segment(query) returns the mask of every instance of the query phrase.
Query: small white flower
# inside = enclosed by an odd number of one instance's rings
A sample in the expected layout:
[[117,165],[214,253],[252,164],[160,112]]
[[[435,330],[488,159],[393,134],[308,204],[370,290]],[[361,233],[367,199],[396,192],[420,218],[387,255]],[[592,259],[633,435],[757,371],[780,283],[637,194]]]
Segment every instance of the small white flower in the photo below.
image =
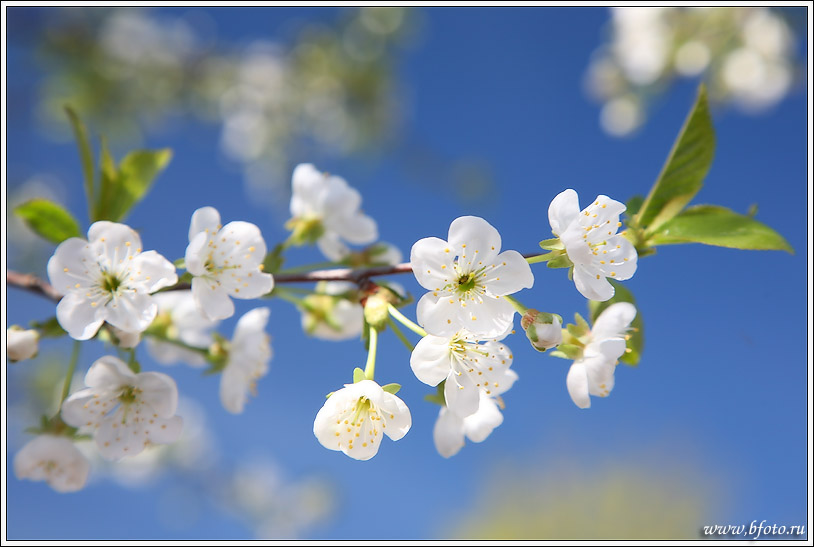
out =
[[383,390],[375,381],[365,380],[353,384],[348,384],[331,395],[317,414],[314,424],[314,434],[323,446],[331,450],[341,451],[353,459],[367,460],[376,455],[384,435],[396,441],[402,438],[411,428],[411,415],[409,409],[400,398]]
[[89,462],[76,447],[72,441],[65,437],[43,434],[30,441],[14,456],[14,474],[19,479],[27,479],[35,481],[46,481],[51,488],[58,492],[74,492],[82,489],[85,485],[90,469]]
[[621,280],[631,279],[637,269],[637,253],[633,244],[622,235],[616,235],[620,225],[619,216],[626,208],[624,204],[601,195],[589,206],[580,212],[577,192],[569,188],[556,196],[549,206],[549,219],[554,235],[558,236],[565,247],[568,257],[574,265],[573,279],[579,292],[588,299],[598,301],[605,301],[613,297],[615,290],[606,278]]
[[[348,185],[343,178],[318,171],[312,164],[300,164],[294,170],[292,178],[292,196],[290,204],[291,219],[290,224],[295,226],[295,234],[303,238],[303,243],[315,239],[318,247],[329,260],[339,261],[347,257],[350,251],[344,241],[354,244],[361,245],[374,242],[378,236],[377,226],[374,220],[360,211],[361,197],[358,191]],[[296,225],[302,233],[298,235]]]
[[157,308],[150,294],[177,283],[175,266],[155,251],[142,252],[140,236],[127,225],[100,220],[89,227],[87,241],[80,238],[70,238],[60,244],[48,263],[47,271],[51,284],[64,295],[57,307],[57,318],[60,324],[74,339],[85,340],[92,338],[105,321],[125,332],[143,332],[155,318]]
[[115,327],[111,327],[112,333],[116,338],[117,342],[117,347],[126,349],[135,348],[141,341],[141,332],[127,332]]
[[610,306],[602,312],[595,322],[583,351],[583,356],[571,365],[566,381],[568,391],[575,404],[581,408],[590,408],[590,395],[606,397],[614,387],[614,373],[619,358],[624,354],[626,347],[625,335],[636,314],[636,307],[629,303],[619,302]]
[[534,309],[529,309],[524,315],[521,320],[521,325],[533,347],[539,351],[544,351],[562,344],[562,335],[561,320],[558,316],[546,313],[542,313]]
[[510,349],[499,340],[506,336],[508,331],[497,339],[489,340],[483,343],[474,334],[462,329],[451,337],[425,336],[416,345],[410,360],[411,368],[418,379],[428,385],[435,386],[445,380],[444,395],[448,409],[460,417],[468,416],[478,411],[481,394],[488,396],[496,396],[508,390],[517,378],[516,373],[509,368],[512,362],[513,356]]
[[36,356],[38,352],[38,346],[39,334],[36,330],[30,329],[24,329],[18,325],[14,325],[7,329],[7,354],[8,358],[11,362],[15,362],[32,358]]
[[234,221],[221,227],[219,212],[213,207],[203,207],[193,212],[189,233],[189,244],[186,250],[185,261],[187,270],[194,276],[191,284],[192,292],[201,313],[211,320],[224,319],[234,315],[234,305],[230,297],[242,299],[254,299],[270,292],[274,284],[272,275],[262,272],[262,264],[266,254],[266,244],[258,227],[248,222]]
[[303,330],[310,335],[321,339],[335,341],[346,340],[359,337],[362,333],[364,310],[357,300],[352,301],[346,298],[338,298],[337,295],[357,291],[357,285],[349,282],[334,281],[318,283],[315,288],[315,294],[307,296],[303,301],[305,308],[301,308],[301,321]]
[[75,427],[91,429],[100,453],[105,459],[117,459],[138,454],[149,444],[166,444],[175,442],[181,433],[182,419],[175,415],[178,398],[177,388],[173,379],[163,373],[149,372],[134,374],[122,360],[112,356],[105,356],[96,361],[90,368],[85,377],[86,388],[75,393],[66,399],[62,407],[62,418],[66,423]]
[[223,407],[228,411],[235,414],[242,413],[250,392],[255,393],[257,380],[268,372],[268,364],[272,357],[272,350],[270,344],[270,337],[265,331],[270,312],[269,308],[256,308],[243,315],[238,321],[229,347],[227,363],[223,371],[220,384],[220,396]]
[[465,437],[474,442],[483,442],[503,421],[503,416],[495,399],[481,392],[481,400],[477,412],[463,418],[451,411],[446,407],[441,408],[433,430],[433,438],[437,450],[442,457],[449,458],[458,453],[465,443]]
[[[158,315],[155,321],[164,329],[164,333],[168,338],[180,341],[187,345],[204,349],[209,347],[212,341],[211,331],[216,327],[219,321],[211,320],[201,314],[191,291],[168,291],[154,295],[154,300],[158,306]],[[206,362],[205,358],[199,353],[184,348],[172,343],[149,337],[147,341],[147,348],[150,354],[157,362],[167,365],[182,362],[195,367],[204,366]]]
[[450,226],[447,241],[432,237],[422,239],[413,244],[410,260],[414,274],[421,285],[430,291],[421,298],[417,305],[418,321],[428,333],[440,336],[450,336],[463,328],[483,338],[492,338],[500,335],[512,325],[515,309],[504,297],[525,288],[531,288],[534,280],[529,265],[520,253],[512,250],[501,252],[501,237],[497,230],[482,218],[466,215],[454,220]]

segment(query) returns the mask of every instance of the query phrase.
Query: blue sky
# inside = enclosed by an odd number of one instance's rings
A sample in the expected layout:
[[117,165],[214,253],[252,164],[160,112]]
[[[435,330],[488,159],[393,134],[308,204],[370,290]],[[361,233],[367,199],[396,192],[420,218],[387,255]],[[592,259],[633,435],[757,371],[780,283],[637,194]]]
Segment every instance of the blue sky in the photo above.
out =
[[[742,251],[696,245],[663,246],[655,256],[642,259],[635,277],[629,281],[646,324],[646,346],[638,368],[619,365],[613,394],[583,411],[573,405],[564,386],[569,362],[536,353],[521,335],[508,338],[519,380],[506,396],[505,421],[484,444],[467,446],[449,461],[438,456],[431,440],[437,407],[422,400],[431,390],[413,377],[407,351],[389,333],[382,337],[376,374],[381,383],[397,382],[414,418],[411,432],[397,443],[387,442],[373,460],[361,463],[322,448],[312,434],[313,419],[327,394],[351,379],[352,369],[365,363],[362,344],[312,341],[301,332],[298,313],[284,301],[239,302],[237,316],[223,323],[220,331],[229,336],[239,315],[258,305],[268,305],[275,357],[243,415],[233,417],[219,407],[216,379],[182,367],[169,368],[181,391],[204,406],[225,467],[257,454],[270,456],[292,481],[317,475],[334,486],[336,514],[307,534],[316,539],[425,539],[445,536],[463,514],[470,514],[488,479],[500,470],[543,473],[566,463],[593,471],[620,463],[653,470],[656,475],[694,484],[703,477],[705,492],[719,500],[699,524],[747,524],[755,519],[789,525],[806,523],[808,448],[807,285],[807,77],[781,103],[764,114],[748,116],[726,106],[712,109],[718,144],[712,168],[694,203],[719,204],[744,213],[757,202],[759,219],[786,237],[796,253]],[[504,247],[533,253],[539,240],[551,237],[546,214],[550,200],[566,187],[577,190],[583,203],[602,193],[622,201],[649,190],[694,99],[697,81],[681,81],[655,100],[645,127],[628,139],[609,138],[598,126],[599,107],[583,94],[582,78],[609,14],[604,8],[423,9],[421,40],[397,57],[397,75],[408,105],[399,144],[373,157],[313,157],[319,168],[342,175],[364,195],[364,210],[378,221],[381,238],[397,245],[408,256],[411,244],[424,236],[445,237],[450,221],[465,214],[481,215],[501,231]],[[174,527],[155,505],[180,488],[184,479],[168,475],[147,488],[130,490],[102,480],[73,495],[57,495],[42,484],[14,480],[10,465],[16,445],[10,442],[6,482],[8,538],[235,539],[253,534],[240,520],[203,502],[192,527]],[[198,207],[215,204],[224,219],[256,222],[270,246],[284,238],[284,216],[251,202],[242,190],[241,174],[217,160],[218,127],[187,120],[168,135],[147,135],[147,147],[172,147],[175,157],[150,194],[127,220],[140,231],[145,245],[174,260],[184,254],[190,214]],[[44,139],[34,120],[34,88],[40,76],[26,47],[16,46],[8,58],[8,77],[17,91],[8,121],[8,190],[36,173],[52,173],[68,185],[66,205],[80,216],[84,209],[74,145]],[[423,170],[421,180],[405,167],[406,149],[418,142],[445,158],[471,158],[489,166],[495,184],[486,199],[467,201]],[[221,39],[235,42],[276,35],[293,16],[331,20],[337,10],[213,10]],[[536,265],[534,288],[517,295],[523,303],[572,318],[574,312],[586,313],[585,302],[562,271]],[[54,313],[49,302],[9,288],[8,323],[25,323]],[[316,250],[293,249],[289,265],[320,260]],[[80,369],[105,351],[99,342],[84,350]],[[9,386],[22,379],[25,363],[7,366]],[[418,298],[423,291],[410,275],[398,279]],[[62,339],[45,347],[66,353],[70,343]],[[143,369],[160,369],[142,353]],[[16,12],[11,12],[8,28],[13,35]],[[8,439],[20,439],[20,432],[8,430]],[[9,268],[20,267],[10,253]]]

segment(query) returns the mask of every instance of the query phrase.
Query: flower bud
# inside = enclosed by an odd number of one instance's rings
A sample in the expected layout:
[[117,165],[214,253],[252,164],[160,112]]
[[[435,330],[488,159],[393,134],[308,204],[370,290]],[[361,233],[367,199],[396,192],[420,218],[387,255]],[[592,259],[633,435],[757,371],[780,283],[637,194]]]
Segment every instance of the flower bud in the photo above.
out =
[[535,349],[542,352],[553,347],[557,346],[562,343],[562,324],[559,316],[533,309],[529,309],[524,315],[521,320],[521,325],[532,345]]
[[378,330],[382,330],[388,321],[389,315],[389,302],[387,296],[381,292],[377,292],[367,298],[364,307],[364,314],[366,322]]
[[38,353],[38,345],[39,333],[35,330],[30,329],[26,330],[19,326],[14,325],[7,330],[7,354],[10,361],[14,362],[32,358]]

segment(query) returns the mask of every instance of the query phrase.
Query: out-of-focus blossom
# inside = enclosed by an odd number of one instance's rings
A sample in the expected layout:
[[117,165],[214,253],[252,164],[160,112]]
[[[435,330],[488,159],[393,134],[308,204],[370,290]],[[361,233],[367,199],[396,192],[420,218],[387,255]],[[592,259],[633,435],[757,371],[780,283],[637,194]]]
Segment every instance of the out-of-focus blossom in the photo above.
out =
[[188,346],[203,349],[208,348],[212,341],[211,331],[220,323],[216,320],[211,320],[200,313],[191,291],[167,291],[154,295],[154,300],[158,306],[158,314],[150,329],[160,329],[162,338],[166,338],[171,341],[163,341],[154,337],[148,337],[146,341],[148,351],[157,362],[167,365],[182,362],[192,366],[198,367],[206,364],[206,360],[202,354],[170,342],[176,340]]
[[35,330],[31,329],[24,329],[16,324],[7,329],[7,354],[8,358],[11,362],[15,362],[32,358],[36,356],[38,352],[39,333]]
[[238,320],[233,337],[229,345],[227,362],[222,374],[220,385],[220,397],[223,407],[228,411],[234,414],[242,413],[248,398],[249,393],[255,393],[257,380],[268,372],[268,364],[272,356],[269,336],[265,331],[270,312],[269,308],[256,308],[246,313]]

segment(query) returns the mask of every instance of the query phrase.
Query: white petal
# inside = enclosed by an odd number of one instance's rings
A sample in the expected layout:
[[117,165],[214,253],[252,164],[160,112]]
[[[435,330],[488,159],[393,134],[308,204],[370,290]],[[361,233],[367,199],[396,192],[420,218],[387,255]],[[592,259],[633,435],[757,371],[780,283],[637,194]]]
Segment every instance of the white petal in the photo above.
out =
[[447,377],[450,371],[450,338],[428,335],[419,340],[411,354],[410,365],[417,378],[422,382],[431,386],[436,386]]
[[177,283],[178,279],[175,266],[167,259],[155,251],[147,251],[134,257],[132,261],[130,270],[136,279],[135,284],[144,286],[149,293],[155,292],[163,288],[171,286]]
[[461,306],[458,300],[446,295],[435,293],[426,293],[419,301],[417,305],[416,311],[418,322],[428,333],[439,336],[450,336],[454,334],[463,326],[459,318],[460,314]]
[[481,302],[469,302],[466,308],[460,308],[460,303],[457,307],[466,313],[460,323],[464,323],[465,328],[482,339],[490,339],[502,337],[507,330],[511,328],[516,310],[504,297],[495,298],[484,296]]
[[258,267],[250,271],[233,276],[230,274],[225,273],[218,277],[221,282],[221,288],[234,298],[243,299],[254,299],[259,298],[269,293],[273,289],[274,283],[272,275],[262,272]]
[[577,361],[572,364],[567,375],[566,383],[569,394],[576,405],[580,408],[590,408],[590,401],[588,379],[586,370],[583,363]]
[[105,415],[119,403],[119,392],[100,391],[88,388],[74,393],[63,402],[61,409],[61,417],[66,424],[80,428],[96,426],[104,419]]
[[173,416],[176,412],[178,401],[178,391],[175,381],[169,376],[163,373],[151,372],[145,372],[137,375],[134,385],[142,390],[139,399],[143,401],[151,407],[153,411],[163,418],[167,418]]
[[133,456],[143,451],[145,440],[143,434],[139,435],[141,429],[129,415],[128,420],[124,419],[124,409],[120,406],[114,413],[101,422],[94,436],[99,453],[107,460],[117,460],[127,456]]
[[448,284],[455,275],[454,270],[454,263],[455,253],[452,248],[447,242],[434,237],[420,239],[412,246],[410,260],[413,272],[418,282],[425,288],[431,290],[440,290]]
[[361,196],[357,190],[349,186],[347,182],[341,177],[331,175],[326,178],[324,186],[320,195],[320,209],[323,214],[326,225],[333,229],[334,227],[334,222],[340,221],[357,213],[361,205]]
[[110,264],[115,266],[122,259],[128,256],[140,253],[142,248],[141,239],[137,232],[128,226],[123,224],[106,221],[98,221],[91,225],[88,232],[88,238],[93,254],[102,255],[108,259]]
[[185,266],[188,272],[195,276],[205,275],[207,272],[205,266],[208,256],[208,244],[210,237],[208,233],[201,232],[192,238],[185,252]]
[[250,382],[249,376],[246,371],[239,367],[234,366],[230,367],[228,365],[221,375],[220,390],[220,398],[223,406],[229,413],[238,414],[242,413],[249,394]]
[[497,427],[502,424],[504,418],[497,404],[494,399],[490,397],[482,396],[480,402],[479,408],[477,412],[463,419],[464,433],[472,442],[480,443],[484,441],[492,432]]
[[636,309],[633,304],[625,302],[618,302],[609,306],[597,317],[591,330],[591,336],[593,341],[600,341],[609,338],[623,337],[636,315]]
[[233,345],[241,344],[247,337],[259,332],[263,332],[267,325],[270,313],[270,309],[266,307],[260,307],[249,311],[240,318],[235,328],[233,339]]
[[501,250],[501,238],[499,232],[490,224],[482,218],[474,216],[464,216],[455,219],[449,227],[448,242],[456,254],[465,255],[472,260],[476,259],[489,264]]
[[337,233],[331,231],[327,231],[317,241],[317,246],[324,256],[330,260],[337,262],[342,260],[350,254],[350,249],[341,240]]
[[[607,277],[611,277],[617,280],[624,280],[629,279],[635,274],[637,267],[637,260],[638,256],[634,245],[623,236],[614,236],[608,240],[607,245],[603,246],[597,249],[607,250],[607,253],[601,252],[594,260],[594,266],[598,266],[602,273]],[[597,264],[597,260],[602,260],[606,264]]]
[[469,416],[478,410],[480,396],[479,394],[480,390],[475,384],[469,375],[465,374],[456,375],[456,371],[452,370],[447,377],[444,389],[445,401],[450,411],[461,417]]
[[549,207],[549,221],[554,235],[560,236],[578,216],[580,212],[577,192],[572,189],[567,189],[556,196],[552,201]]
[[383,391],[380,407],[381,411],[388,414],[382,418],[385,425],[384,432],[391,440],[396,441],[404,437],[411,427],[411,414],[406,404],[398,396]]
[[146,439],[155,444],[170,444],[175,442],[180,438],[183,428],[183,419],[179,416],[173,416],[169,418],[155,418],[153,423],[148,422],[143,425],[143,433]]
[[591,358],[584,358],[582,362],[585,369],[588,381],[589,392],[591,395],[604,397],[608,395],[614,385],[615,360],[608,360],[602,355]]
[[71,292],[61,299],[57,306],[56,315],[60,325],[68,332],[71,337],[77,340],[88,340],[94,336],[104,321],[103,306],[94,306],[91,300],[75,292]]
[[464,445],[463,419],[451,412],[444,406],[440,411],[433,430],[433,438],[435,446],[440,455],[445,458],[449,458],[457,454]]
[[335,232],[341,237],[351,243],[361,245],[373,242],[378,238],[378,230],[376,222],[370,217],[361,213],[357,213],[331,223],[327,218],[325,224],[327,228]]
[[220,228],[221,222],[219,212],[213,207],[203,207],[196,210],[192,216],[189,231],[189,241],[191,242],[200,232],[215,233]]
[[573,277],[577,290],[586,298],[590,300],[601,301],[606,301],[613,297],[615,291],[613,287],[601,273],[595,268],[578,264],[574,266]]
[[225,319],[234,315],[234,305],[225,290],[218,286],[216,282],[207,278],[194,277],[191,284],[192,292],[199,310],[202,315],[211,320],[216,320]]
[[585,238],[587,231],[577,222],[572,224],[560,235],[560,239],[566,250],[568,258],[576,265],[589,264],[596,258],[593,254],[588,242]]
[[290,206],[290,211],[293,217],[300,217],[321,212],[314,207],[315,198],[319,194],[326,184],[326,178],[324,174],[316,169],[312,164],[300,164],[295,167],[292,176],[292,198]]
[[34,357],[38,351],[38,344],[39,336],[38,331],[32,329],[12,328],[7,329],[7,355],[10,361],[15,362],[20,361]]
[[57,492],[74,492],[83,488],[87,480],[90,468],[89,462],[69,439],[46,434],[37,436],[26,444],[14,457],[14,472],[17,479],[44,480]]
[[[76,289],[85,290],[94,285],[101,274],[87,241],[79,238],[71,238],[60,243],[52,257],[48,260],[47,271],[51,285],[63,295]],[[76,288],[76,284],[81,285]]]
[[241,221],[233,221],[224,226],[217,234],[218,239],[215,243],[226,255],[216,254],[216,262],[223,263],[222,255],[230,259],[230,265],[245,264],[256,265],[262,263],[265,257],[267,248],[260,229],[252,223]]
[[134,383],[136,376],[122,360],[114,356],[103,356],[92,364],[85,376],[84,382],[87,387],[101,390],[118,391],[123,387]]
[[[358,337],[362,333],[364,312],[361,305],[344,300],[341,300],[335,304],[331,313],[332,321],[330,324],[323,320],[317,322],[309,334],[317,338],[333,341],[337,341],[350,339]],[[303,330],[307,332],[311,326],[309,314],[303,312],[301,319]],[[333,325],[339,326],[338,331]]]
[[102,308],[105,320],[117,328],[130,333],[142,332],[150,326],[157,314],[157,306],[149,294],[141,293],[126,293],[112,299]]
[[486,287],[490,294],[501,296],[512,294],[522,289],[533,288],[534,278],[529,264],[518,251],[508,250],[497,256],[494,262],[494,267],[489,269],[485,279]]
[[626,210],[626,206],[622,203],[612,199],[604,195],[599,195],[591,204],[584,209],[583,214],[587,212],[586,218],[591,219],[592,223],[602,226],[609,225],[614,233],[618,230],[616,225],[619,219],[620,214]]

